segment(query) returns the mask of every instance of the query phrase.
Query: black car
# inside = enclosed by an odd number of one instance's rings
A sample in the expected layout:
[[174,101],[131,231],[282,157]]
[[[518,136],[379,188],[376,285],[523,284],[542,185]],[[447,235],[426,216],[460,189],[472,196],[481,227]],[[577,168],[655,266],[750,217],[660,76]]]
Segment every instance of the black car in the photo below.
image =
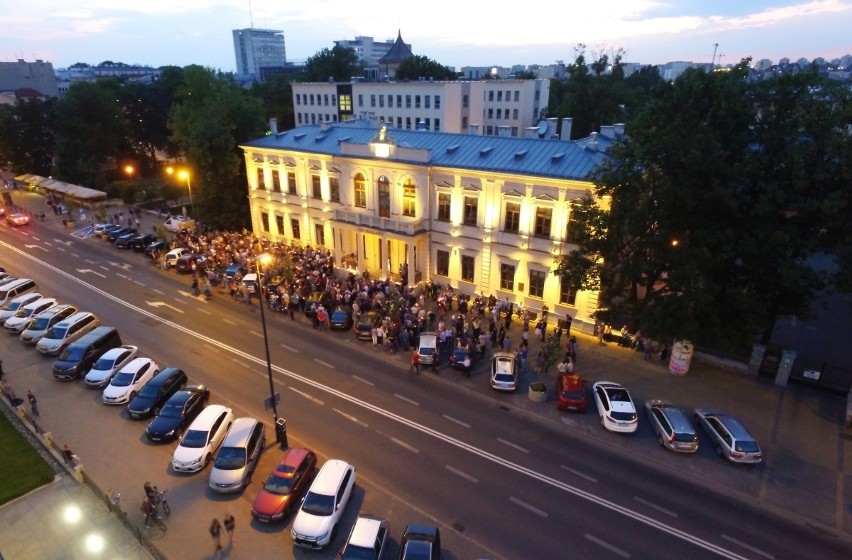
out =
[[368,311],[361,314],[358,322],[355,328],[355,334],[358,339],[369,340],[372,338],[371,331],[373,327],[378,325],[382,318],[381,314],[377,311]]
[[131,234],[135,234],[135,229],[126,227],[121,227],[121,228],[110,230],[105,236],[108,241],[114,242],[120,237],[124,235]]
[[347,305],[339,305],[330,313],[330,329],[337,330],[348,330],[352,327],[353,321],[352,308]]
[[156,235],[148,233],[149,234],[144,234],[138,235],[132,238],[129,243],[129,248],[136,252],[144,252],[148,246],[152,243],[157,239]]
[[463,369],[465,358],[470,357],[473,361],[472,348],[472,342],[467,336],[454,338],[453,352],[450,357],[450,363],[453,368],[458,369]]
[[306,317],[313,318],[316,314],[316,308],[321,305],[327,309],[330,307],[331,299],[327,292],[316,291],[309,294],[304,301],[304,313]]
[[116,224],[109,224],[100,230],[98,230],[96,225],[95,234],[100,237],[106,238],[108,234],[112,232],[123,228],[123,226]]
[[163,406],[158,414],[146,429],[146,436],[150,441],[159,443],[173,441],[179,438],[185,429],[206,406],[209,400],[210,392],[204,385],[188,385],[170,397]]
[[441,554],[440,532],[438,528],[434,526],[418,524],[409,524],[404,531],[400,544],[399,560],[440,560]]
[[135,419],[142,419],[158,413],[161,407],[169,398],[186,384],[187,376],[184,371],[178,368],[169,367],[162,370],[155,377],[145,384],[136,396],[130,402],[127,406],[128,415]]
[[147,254],[153,258],[155,253],[159,255],[160,254],[169,252],[169,245],[164,241],[155,241],[147,245],[144,250]]
[[126,233],[116,238],[114,244],[115,248],[120,249],[130,249],[130,241],[137,235],[133,232],[130,233]]

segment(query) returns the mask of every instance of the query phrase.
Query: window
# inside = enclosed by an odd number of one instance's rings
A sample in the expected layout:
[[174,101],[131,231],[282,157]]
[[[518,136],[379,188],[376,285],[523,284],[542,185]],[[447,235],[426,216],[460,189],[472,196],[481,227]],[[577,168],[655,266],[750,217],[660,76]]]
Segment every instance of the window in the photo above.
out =
[[439,193],[438,195],[437,210],[437,220],[442,221],[449,222],[450,220],[451,197],[449,193]]
[[493,108],[489,108],[487,111],[487,118],[489,119],[493,119],[494,115],[494,110]]
[[358,107],[364,107],[364,98],[363,94],[359,94],[358,97]]
[[339,177],[333,176],[329,178],[330,196],[330,200],[334,202],[340,202],[340,196]]
[[489,102],[493,102],[494,100],[494,92],[493,90],[489,90],[488,93],[488,100]]
[[560,281],[560,288],[559,303],[574,306],[576,303],[577,290],[570,286],[569,282],[565,279],[563,277]]
[[[464,94],[462,104],[463,108],[467,108],[469,104],[469,96],[468,94]],[[437,104],[436,102],[436,106],[437,108]]]
[[442,276],[449,276],[449,252],[447,251],[438,250],[436,257],[436,274]]
[[269,233],[269,226],[270,225],[268,212],[261,212],[261,223],[262,231]]
[[315,224],[315,241],[317,245],[325,246],[324,226],[321,224]]
[[468,128],[468,118],[467,116],[463,116],[462,119],[462,130],[467,130]]
[[461,272],[462,280],[468,282],[474,282],[474,266],[475,260],[473,256],[462,255],[461,260]]
[[296,194],[296,176],[294,171],[287,171],[287,184],[288,182],[287,192],[290,194]]
[[281,192],[281,183],[280,172],[276,171],[272,171],[273,187],[272,191],[277,192]]
[[403,185],[403,207],[402,212],[404,216],[412,217],[416,217],[416,191],[414,183],[410,179],[406,179]]
[[300,223],[298,218],[291,218],[291,226],[293,234],[293,239],[297,240],[301,239],[300,228]]
[[345,94],[339,95],[339,110],[343,112],[352,112],[352,100],[351,95]]
[[519,232],[520,213],[520,203],[507,202],[505,208],[504,231],[508,232],[517,233]]
[[475,226],[477,225],[478,211],[478,197],[466,196],[464,199],[464,212],[463,221],[464,225]]
[[500,290],[514,291],[514,286],[515,266],[501,263],[500,268]]
[[370,99],[370,106],[372,107],[376,107],[376,96],[375,94],[371,94]]
[[329,96],[328,94],[324,94],[323,99],[323,104],[324,106],[328,106],[330,105]]
[[431,96],[429,95],[425,95],[424,98],[424,107],[427,109],[431,108],[430,107]]
[[502,102],[503,98],[503,94],[502,90],[498,90],[500,91],[497,91],[497,100],[498,102]]
[[530,270],[530,275],[529,296],[533,297],[542,298],[543,296],[543,291],[546,274],[545,272],[537,270]]
[[411,129],[411,117],[406,117],[405,120],[406,125],[406,129]]
[[407,108],[411,108],[411,95],[406,95],[405,98],[405,103],[406,101],[405,107]]
[[381,176],[377,182],[377,186],[379,202],[379,217],[390,218],[390,180],[385,176]]
[[514,109],[512,114],[512,118],[516,120],[519,118],[519,111],[518,109]]
[[315,104],[314,99],[314,94],[310,94],[309,98],[310,100],[310,105],[314,105]]
[[312,187],[312,198],[320,200],[322,199],[321,181],[320,176],[316,175],[311,175]]
[[394,99],[393,95],[388,95],[388,107],[393,109],[394,103],[393,101]]
[[536,207],[534,235],[538,237],[549,237],[551,232],[551,224],[552,208]]
[[440,131],[440,119],[438,118],[436,118],[434,124],[434,128],[433,130],[437,132]]
[[396,104],[397,108],[402,108],[402,95],[397,95],[396,100]]
[[385,98],[384,94],[380,94],[379,97],[379,106],[380,108],[384,108],[385,104]]
[[520,92],[520,90],[516,90],[514,93],[514,100],[515,102],[519,102]]
[[435,101],[434,105],[435,109],[440,109],[440,105],[441,105],[440,101],[440,97],[439,95],[435,95],[435,97],[434,101]]
[[275,217],[275,221],[277,230],[277,234],[282,236],[285,234],[284,217],[279,215],[278,215],[276,216]]
[[264,189],[267,187],[265,186],[264,173],[263,168],[258,167],[260,168],[257,168],[257,188],[260,189]]
[[364,208],[366,208],[366,184],[364,176],[359,173],[354,177],[354,206]]
[[418,108],[418,110],[421,106],[421,96],[419,95],[415,95],[415,108]]

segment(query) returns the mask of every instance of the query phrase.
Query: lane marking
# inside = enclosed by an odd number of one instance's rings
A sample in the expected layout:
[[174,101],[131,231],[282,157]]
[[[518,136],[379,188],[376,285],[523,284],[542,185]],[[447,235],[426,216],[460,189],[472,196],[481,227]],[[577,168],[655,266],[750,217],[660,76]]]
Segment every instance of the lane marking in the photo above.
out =
[[252,330],[250,330],[249,333],[257,337],[262,338],[263,336],[263,334],[259,332]]
[[677,518],[678,514],[671,510],[667,509],[652,502],[637,496],[633,496],[635,501],[672,517]]
[[721,538],[736,545],[740,546],[744,548],[771,560],[774,560],[775,556],[772,554],[764,551],[746,543],[729,536],[725,534],[721,534]]
[[480,481],[475,477],[465,472],[450,465],[445,465],[445,468],[451,472],[467,480],[476,484]]
[[333,410],[345,418],[355,423],[364,427],[368,427],[368,424],[349,414],[339,409],[335,408]]
[[318,363],[331,369],[336,369],[335,366],[329,363],[322,360],[316,359],[313,360]]
[[233,326],[237,326],[237,323],[229,319],[225,318],[223,318],[222,321]]
[[420,454],[420,450],[410,445],[405,442],[394,437],[389,439],[396,444],[416,454]]
[[414,406],[420,406],[419,402],[413,400],[401,395],[395,392],[394,397],[395,397],[410,404]]
[[497,438],[497,442],[498,441],[508,446],[527,454],[531,452],[527,449],[509,441],[501,438]]
[[290,346],[284,344],[280,344],[281,347],[286,349],[292,352],[296,353],[300,352],[297,349]]
[[548,513],[530,504],[512,496],[508,499],[513,503],[531,512],[544,518],[548,518]]
[[471,428],[471,425],[467,423],[457,419],[445,414],[441,416],[448,420],[466,428]]
[[157,289],[152,289],[152,291],[161,295],[165,295],[165,292],[161,290]]
[[593,483],[597,483],[599,481],[595,478],[582,472],[572,468],[565,465],[560,465],[560,468],[575,475],[588,481]]
[[373,382],[356,375],[353,375],[353,379],[370,386],[375,386],[375,382],[374,384]]
[[198,312],[199,311],[205,314],[212,315],[212,312],[209,311],[203,308],[198,308]]
[[295,392],[308,400],[313,402],[321,406],[325,404],[324,401],[312,396],[307,393],[300,390],[296,389],[291,386],[289,389]]
[[631,556],[629,553],[612,545],[609,543],[600,539],[589,534],[585,534],[584,537],[588,540],[624,558],[630,558]]

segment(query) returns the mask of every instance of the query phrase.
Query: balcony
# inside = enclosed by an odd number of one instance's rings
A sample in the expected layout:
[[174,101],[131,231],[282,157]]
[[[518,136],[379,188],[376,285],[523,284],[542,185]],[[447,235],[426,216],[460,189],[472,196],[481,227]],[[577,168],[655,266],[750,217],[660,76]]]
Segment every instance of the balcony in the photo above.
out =
[[333,220],[337,222],[343,222],[375,230],[382,231],[399,233],[407,235],[413,235],[425,230],[427,225],[424,220],[419,220],[415,221],[376,217],[365,213],[340,210],[333,210]]

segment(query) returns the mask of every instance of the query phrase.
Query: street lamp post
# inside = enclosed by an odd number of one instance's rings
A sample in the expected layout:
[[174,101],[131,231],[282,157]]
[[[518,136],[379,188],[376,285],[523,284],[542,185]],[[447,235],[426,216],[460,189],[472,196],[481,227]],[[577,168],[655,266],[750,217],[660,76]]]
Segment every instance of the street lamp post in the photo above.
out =
[[271,408],[273,412],[273,420],[276,437],[276,441],[283,447],[287,447],[286,421],[282,418],[279,418],[273,380],[267,328],[265,317],[265,299],[263,293],[262,275],[260,265],[270,263],[272,259],[271,255],[263,253],[255,257],[255,265],[258,281],[258,290],[259,302],[266,361],[270,395]]
[[[178,178],[185,180],[188,190],[190,201],[191,211],[193,219],[197,219],[195,212],[192,191],[190,178],[190,174],[187,170],[184,169],[177,171]],[[175,169],[171,167],[167,167],[166,172],[170,175],[175,175]]]

